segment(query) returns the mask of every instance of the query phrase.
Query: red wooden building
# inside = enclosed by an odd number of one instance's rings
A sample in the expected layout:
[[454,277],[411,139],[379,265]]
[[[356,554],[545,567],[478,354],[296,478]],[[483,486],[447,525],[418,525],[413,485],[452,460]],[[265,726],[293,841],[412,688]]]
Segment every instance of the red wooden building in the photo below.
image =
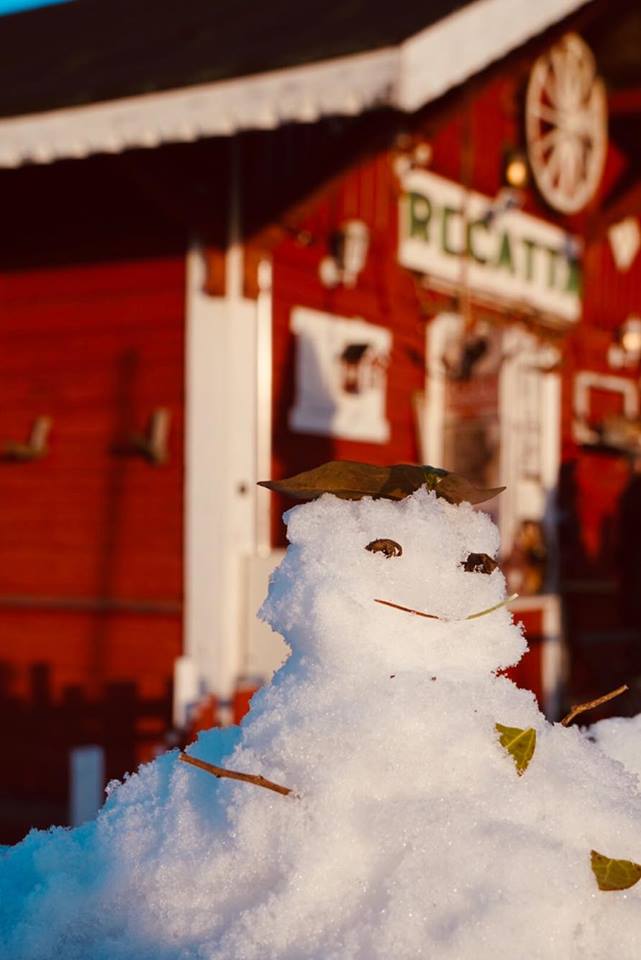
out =
[[[152,23],[146,3],[84,1],[0,20],[0,173],[4,225],[0,245],[0,716],[9,734],[0,792],[1,840],[67,818],[69,750],[87,743],[105,748],[107,777],[119,776],[167,745],[188,722],[226,722],[246,708],[246,694],[277,665],[283,648],[253,617],[283,546],[282,501],[255,487],[256,480],[287,475],[333,458],[434,463],[509,489],[492,507],[501,528],[506,571],[532,646],[518,673],[554,716],[568,699],[584,698],[641,676],[639,578],[639,380],[641,352],[641,142],[636,131],[641,105],[641,13],[633,2],[494,0],[395,5],[249,4],[241,23],[232,5],[155,3]],[[36,83],[23,67],[26,50],[50,83]],[[620,710],[639,709],[636,690]]]

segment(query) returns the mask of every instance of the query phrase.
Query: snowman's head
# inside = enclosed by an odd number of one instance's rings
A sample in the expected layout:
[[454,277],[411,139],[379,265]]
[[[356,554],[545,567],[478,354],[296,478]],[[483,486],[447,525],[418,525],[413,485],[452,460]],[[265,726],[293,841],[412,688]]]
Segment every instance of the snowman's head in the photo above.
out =
[[[366,498],[354,502],[326,494],[285,514],[290,544],[284,560],[272,577],[269,592],[260,614],[286,641],[293,650],[313,664],[359,678],[416,669],[438,673],[488,673],[517,662],[527,647],[521,633],[504,607],[477,619],[465,619],[505,599],[505,580],[492,561],[499,547],[498,531],[488,515],[466,504],[452,505],[423,488],[399,502]],[[421,618],[375,601],[383,600],[430,614],[443,619]]]

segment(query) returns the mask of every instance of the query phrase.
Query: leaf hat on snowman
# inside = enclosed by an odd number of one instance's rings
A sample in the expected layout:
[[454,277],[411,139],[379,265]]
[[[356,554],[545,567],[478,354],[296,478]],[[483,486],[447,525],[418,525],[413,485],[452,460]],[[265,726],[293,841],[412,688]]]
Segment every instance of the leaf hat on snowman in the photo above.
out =
[[[493,488],[480,488],[467,479],[455,473],[428,465],[399,464],[388,466],[380,466],[354,461],[330,461],[315,468],[278,481],[259,481],[258,485],[296,499],[312,500],[328,493],[345,500],[361,500],[366,497],[400,501],[423,489],[434,492],[436,496],[454,504],[465,502],[479,504],[492,499],[505,490],[504,486]],[[488,573],[496,567],[496,561],[484,554],[470,554],[463,563],[468,571],[489,566]],[[365,547],[374,552],[381,550],[388,556],[400,555],[396,541],[380,538]],[[436,615],[408,608],[388,600],[375,598],[375,602],[430,619],[443,619]],[[517,598],[515,594],[488,609],[469,614],[465,619],[473,619],[491,612]]]
[[270,481],[259,481],[259,486],[302,500],[311,500],[328,493],[343,499],[358,500],[368,497],[398,501],[406,498],[421,488],[434,491],[437,496],[456,504],[466,501],[472,504],[482,503],[501,493],[506,487],[489,489],[479,488],[465,478],[449,471],[427,465],[400,464],[388,466],[379,466],[353,461],[330,461],[318,467],[282,480]]
[[[491,518],[445,484],[449,475],[437,470],[422,476],[404,467],[379,476],[379,487],[349,488],[343,475],[338,495],[326,496],[317,474],[307,485],[312,497],[287,513],[289,547],[271,582],[260,616],[284,637],[292,653],[273,679],[258,692],[240,729],[208,730],[185,752],[193,761],[214,767],[215,779],[166,754],[112,790],[98,820],[75,831],[35,832],[0,859],[0,955],[22,960],[132,960],[416,960],[420,955],[444,960],[635,956],[641,939],[639,867],[641,860],[641,797],[634,773],[610,759],[574,727],[546,722],[530,692],[518,688],[498,671],[519,660],[527,644],[505,605],[505,582],[495,562],[499,536]],[[427,612],[434,617],[407,615],[405,609]],[[373,602],[383,597],[403,610]],[[492,610],[472,620],[470,612]]]

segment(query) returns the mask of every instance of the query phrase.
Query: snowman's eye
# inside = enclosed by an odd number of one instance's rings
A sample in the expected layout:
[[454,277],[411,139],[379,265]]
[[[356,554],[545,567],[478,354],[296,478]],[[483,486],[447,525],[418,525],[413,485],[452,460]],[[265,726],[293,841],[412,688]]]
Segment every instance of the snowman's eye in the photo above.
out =
[[484,553],[470,553],[461,565],[466,572],[475,572],[479,573],[490,574],[497,568],[498,564],[496,560]]
[[387,558],[396,557],[400,557],[403,552],[401,545],[395,541],[390,539],[376,539],[369,543],[365,548],[367,550],[374,553],[380,552]]

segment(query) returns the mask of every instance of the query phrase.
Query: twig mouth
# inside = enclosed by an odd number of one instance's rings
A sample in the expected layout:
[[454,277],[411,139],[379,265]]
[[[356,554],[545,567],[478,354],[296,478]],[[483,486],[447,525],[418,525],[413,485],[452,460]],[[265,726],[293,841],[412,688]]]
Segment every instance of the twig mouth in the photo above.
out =
[[461,622],[469,620],[477,619],[493,612],[509,604],[518,598],[519,594],[514,593],[498,603],[488,608],[468,615],[462,618],[448,618],[428,613],[411,608],[383,599],[375,598],[374,602],[408,613],[412,615],[448,623]]

